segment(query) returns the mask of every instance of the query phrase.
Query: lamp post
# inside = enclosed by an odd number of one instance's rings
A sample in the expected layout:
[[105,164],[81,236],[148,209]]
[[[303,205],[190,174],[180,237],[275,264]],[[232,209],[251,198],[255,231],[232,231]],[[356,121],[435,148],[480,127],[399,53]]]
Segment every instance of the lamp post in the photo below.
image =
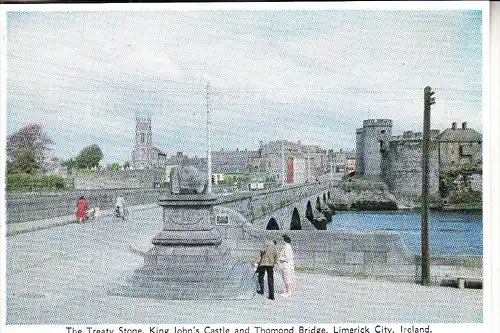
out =
[[207,84],[207,88],[206,86],[207,92],[206,100],[207,120],[207,175],[208,181],[207,190],[207,194],[211,194],[212,192],[212,172],[211,149],[211,123],[209,103],[209,93],[210,85],[208,81]]

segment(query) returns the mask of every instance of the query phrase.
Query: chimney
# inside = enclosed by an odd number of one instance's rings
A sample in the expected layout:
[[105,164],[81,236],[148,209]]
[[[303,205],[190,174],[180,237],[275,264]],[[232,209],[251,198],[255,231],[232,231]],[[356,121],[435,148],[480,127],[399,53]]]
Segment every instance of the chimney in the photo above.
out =
[[455,130],[456,130],[457,126],[457,124],[458,123],[454,122],[452,124],[452,129]]
[[462,130],[468,129],[467,128],[467,122],[463,122],[462,125]]

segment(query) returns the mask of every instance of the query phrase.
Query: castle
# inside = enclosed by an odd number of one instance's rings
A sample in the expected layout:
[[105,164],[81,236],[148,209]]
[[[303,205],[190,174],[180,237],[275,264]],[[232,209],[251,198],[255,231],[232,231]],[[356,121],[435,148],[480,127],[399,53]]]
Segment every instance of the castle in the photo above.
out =
[[135,146],[132,152],[131,161],[131,169],[137,169],[165,168],[167,159],[165,153],[152,145],[152,138],[151,119],[149,115],[146,118],[136,117],[136,125]]
[[[422,183],[422,142],[423,136],[421,132],[405,131],[402,136],[392,136],[392,119],[369,119],[363,121],[363,127],[356,130],[356,175],[368,178],[379,178],[386,181],[392,193],[399,195],[420,195]],[[473,129],[467,128],[467,123],[463,123],[460,129],[454,121],[451,127],[441,132],[437,130],[430,130],[429,157],[429,193],[439,193],[439,187],[440,173],[447,170],[463,168],[482,168],[482,135]]]

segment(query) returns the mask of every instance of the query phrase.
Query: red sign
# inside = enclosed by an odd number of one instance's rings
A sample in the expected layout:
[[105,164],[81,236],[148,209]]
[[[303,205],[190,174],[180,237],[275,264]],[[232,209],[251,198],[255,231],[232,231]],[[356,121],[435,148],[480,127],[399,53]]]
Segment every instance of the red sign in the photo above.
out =
[[294,177],[294,166],[293,159],[288,159],[287,164],[288,167],[287,182],[289,184],[293,183]]

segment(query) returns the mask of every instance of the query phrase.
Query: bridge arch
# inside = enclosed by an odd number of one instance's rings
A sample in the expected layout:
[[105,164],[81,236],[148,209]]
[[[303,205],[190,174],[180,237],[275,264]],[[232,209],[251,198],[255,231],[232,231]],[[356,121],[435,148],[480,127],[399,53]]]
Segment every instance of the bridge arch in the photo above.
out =
[[292,215],[290,226],[290,230],[302,230],[302,228],[300,220],[300,216],[297,208],[295,206]]
[[271,217],[266,227],[266,230],[280,230],[279,226],[275,218],[273,217]]
[[318,196],[316,200],[316,210],[321,211],[321,204],[319,196]]
[[312,205],[310,201],[307,202],[306,211],[306,217],[308,220],[312,222],[313,220],[313,216]]

